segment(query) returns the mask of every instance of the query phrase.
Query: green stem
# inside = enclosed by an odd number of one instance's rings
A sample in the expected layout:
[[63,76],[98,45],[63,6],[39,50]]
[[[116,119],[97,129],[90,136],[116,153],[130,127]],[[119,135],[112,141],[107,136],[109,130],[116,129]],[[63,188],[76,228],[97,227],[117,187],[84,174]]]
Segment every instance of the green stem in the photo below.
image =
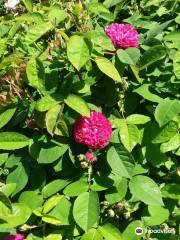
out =
[[88,184],[89,188],[88,186],[88,191],[90,191],[91,185],[91,177],[93,172],[92,165],[93,164],[89,163],[88,170]]
[[42,227],[43,235],[43,239],[45,239],[46,233],[46,224],[44,223]]

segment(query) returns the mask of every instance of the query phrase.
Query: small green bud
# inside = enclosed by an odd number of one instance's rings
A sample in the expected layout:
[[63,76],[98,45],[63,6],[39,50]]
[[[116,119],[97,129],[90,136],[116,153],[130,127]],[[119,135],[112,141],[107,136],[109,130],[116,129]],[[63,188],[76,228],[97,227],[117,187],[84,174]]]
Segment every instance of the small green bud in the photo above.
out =
[[101,203],[105,206],[108,206],[109,204],[109,202],[108,201],[104,201]]
[[123,214],[125,219],[129,219],[131,215],[131,213],[130,212],[126,212]]
[[108,212],[108,216],[112,218],[115,217],[115,212],[111,209],[109,209]]
[[83,154],[79,154],[81,155],[78,155],[78,160],[81,161],[85,160],[85,156]]
[[4,175],[8,175],[9,174],[9,170],[8,169],[4,169],[3,172]]
[[88,168],[88,163],[84,161],[82,161],[81,164],[81,166],[83,169]]
[[116,204],[116,208],[121,209],[124,207],[124,203],[120,202]]
[[130,204],[127,202],[125,202],[124,206],[127,210],[128,209],[130,208]]
[[178,167],[176,173],[177,171],[177,175],[180,176],[180,167]]

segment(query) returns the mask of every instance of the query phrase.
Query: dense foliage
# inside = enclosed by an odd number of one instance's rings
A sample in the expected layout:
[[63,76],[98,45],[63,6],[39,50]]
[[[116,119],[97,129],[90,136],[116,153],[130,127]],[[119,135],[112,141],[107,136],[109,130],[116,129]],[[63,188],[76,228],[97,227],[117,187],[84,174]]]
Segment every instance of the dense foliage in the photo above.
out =
[[[179,29],[180,19],[178,1],[174,0],[130,0],[110,0],[100,1],[96,0],[72,1],[59,0],[39,1],[23,0],[14,7],[4,7],[5,1],[0,0],[0,148],[0,240],[11,234],[23,234],[27,240],[80,240],[136,240],[140,239],[167,240],[177,240],[179,233],[180,213],[179,209],[180,199],[180,167],[179,163],[180,149],[180,93],[180,33]],[[107,27],[113,23],[129,24],[138,32],[139,44],[135,43],[135,49],[126,44],[123,49],[124,40],[116,39],[116,46],[106,34]],[[143,231],[141,235],[134,234],[137,227],[142,227]],[[146,231],[147,228],[151,230],[161,230],[161,233]],[[114,37],[117,31],[108,33]],[[113,132],[111,136],[111,124]]]

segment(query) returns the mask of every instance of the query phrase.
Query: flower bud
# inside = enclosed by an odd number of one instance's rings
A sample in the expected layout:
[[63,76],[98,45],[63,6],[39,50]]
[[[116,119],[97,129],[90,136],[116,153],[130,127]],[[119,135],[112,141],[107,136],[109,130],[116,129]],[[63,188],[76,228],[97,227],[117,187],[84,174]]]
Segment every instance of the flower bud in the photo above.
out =
[[121,209],[124,207],[124,203],[120,202],[116,204],[116,208]]
[[9,170],[8,169],[4,169],[3,172],[3,174],[7,176],[9,174]]
[[104,201],[103,200],[102,205],[107,206],[109,205],[109,202],[108,201]]
[[81,161],[85,160],[85,156],[82,154],[81,154],[77,156],[79,161]]
[[26,121],[26,123],[28,127],[33,129],[36,128],[36,123],[34,119],[30,119]]
[[125,219],[129,219],[131,214],[130,212],[126,212],[123,214]]
[[94,161],[95,159],[93,152],[89,151],[85,154],[85,159],[88,161]]
[[115,216],[115,212],[111,209],[109,209],[108,212],[108,216],[112,218]]
[[130,208],[130,204],[127,202],[125,202],[124,206],[127,210],[128,209]]
[[176,173],[177,171],[177,175],[180,176],[180,167],[178,167]]
[[82,161],[81,164],[81,166],[83,169],[88,168],[88,163],[84,161]]

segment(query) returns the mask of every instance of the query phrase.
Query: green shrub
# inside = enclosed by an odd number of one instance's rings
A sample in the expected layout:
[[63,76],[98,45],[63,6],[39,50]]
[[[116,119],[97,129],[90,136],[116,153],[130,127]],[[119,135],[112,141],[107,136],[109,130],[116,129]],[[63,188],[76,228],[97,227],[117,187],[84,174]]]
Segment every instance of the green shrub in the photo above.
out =
[[[61,239],[104,240],[158,239],[177,240],[179,235],[180,171],[179,159],[180,153],[180,93],[180,34],[179,30],[180,18],[178,1],[147,0],[139,1],[106,0],[62,1],[55,0],[47,1],[22,0],[14,9],[4,9],[4,1],[0,1],[0,161],[0,239],[10,234],[23,233],[27,240],[56,240]],[[87,121],[91,111],[101,112],[111,124],[113,130],[111,139],[103,146],[90,149],[74,140],[74,123],[81,117]],[[139,33],[139,48],[116,48],[105,33],[105,28],[112,23],[130,24]],[[95,127],[93,121],[87,126],[94,129],[89,136],[88,142],[96,137],[94,144],[102,142],[107,125],[97,117]],[[102,135],[96,135],[97,126],[101,127]],[[81,139],[86,130],[82,129]],[[138,228],[143,229],[138,236]]]

